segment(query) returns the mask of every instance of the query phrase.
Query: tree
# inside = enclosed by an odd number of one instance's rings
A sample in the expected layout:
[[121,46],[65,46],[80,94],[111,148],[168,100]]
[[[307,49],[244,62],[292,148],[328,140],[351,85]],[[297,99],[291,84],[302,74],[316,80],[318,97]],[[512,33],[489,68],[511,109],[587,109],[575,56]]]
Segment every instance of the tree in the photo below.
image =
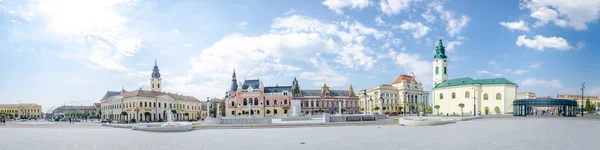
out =
[[495,106],[494,111],[496,114],[500,114],[500,108],[497,106]]
[[593,112],[594,108],[589,99],[590,98],[588,98],[585,103],[585,109],[588,113],[589,114],[593,113],[592,110]]
[[380,109],[377,105],[375,108],[372,109],[376,111]]
[[364,111],[364,108],[360,108],[360,111]]
[[341,109],[342,113],[343,113],[347,110],[344,108]]
[[484,109],[484,113],[487,115],[489,112],[489,107],[486,106]]
[[98,111],[98,116],[101,116],[102,115],[102,111],[100,111],[102,110]]
[[173,109],[172,111],[171,109],[171,113],[174,115],[178,114],[177,113],[177,111]]
[[266,110],[266,114],[271,114],[271,110]]
[[91,116],[94,117],[96,117],[96,112],[91,112]]
[[384,105],[383,110],[387,110],[387,106],[386,108]]
[[183,115],[187,117],[188,121],[189,119],[189,113],[187,112],[186,111]]
[[152,114],[150,112],[145,112],[144,114],[146,120],[147,118],[147,122],[149,122],[149,116]]
[[[124,118],[128,116],[127,112],[123,111],[122,113],[121,111],[121,116],[124,116]],[[126,120],[128,120],[127,118]]]
[[465,105],[462,103],[461,103],[458,105],[461,109],[461,115],[464,115],[463,110],[463,109]]
[[434,106],[437,112],[438,112],[438,117],[440,113],[439,111],[440,107],[439,105],[438,105],[436,105]]

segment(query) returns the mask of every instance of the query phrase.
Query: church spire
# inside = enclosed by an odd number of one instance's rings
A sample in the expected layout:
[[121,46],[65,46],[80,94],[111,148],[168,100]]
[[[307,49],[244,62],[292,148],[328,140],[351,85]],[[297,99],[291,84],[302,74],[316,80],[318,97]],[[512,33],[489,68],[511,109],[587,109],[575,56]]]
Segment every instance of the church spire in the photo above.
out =
[[436,47],[436,56],[435,54],[434,58],[443,59],[447,58],[447,56],[445,54],[445,47],[444,47],[442,42],[442,38],[441,35],[437,46]]
[[233,70],[232,81],[232,83],[231,83],[229,91],[237,91],[238,85],[235,71],[235,67]]

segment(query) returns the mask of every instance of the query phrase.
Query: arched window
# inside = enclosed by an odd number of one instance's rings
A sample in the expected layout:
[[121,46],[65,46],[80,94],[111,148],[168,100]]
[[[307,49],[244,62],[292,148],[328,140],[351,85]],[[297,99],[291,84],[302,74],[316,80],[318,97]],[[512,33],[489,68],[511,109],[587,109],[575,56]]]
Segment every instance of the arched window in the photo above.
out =
[[258,98],[255,98],[254,101],[254,105],[258,105]]
[[274,104],[272,105],[276,105],[274,106],[278,105],[277,100],[274,100]]
[[443,71],[444,74],[447,74],[447,67],[444,66]]
[[465,98],[470,98],[470,94],[467,90],[467,92],[465,92]]
[[441,101],[443,98],[443,94],[440,93],[439,98]]
[[274,114],[277,114],[277,109],[274,109]]
[[496,95],[496,100],[500,100],[501,99],[501,95],[502,94],[498,93]]
[[284,105],[287,105],[288,103],[287,99],[284,100]]
[[232,107],[236,105],[235,104],[234,101],[231,101],[231,105]]
[[259,114],[260,114],[260,110],[256,110],[256,113]]
[[148,107],[147,102],[144,102],[144,107]]
[[452,94],[452,99],[455,99],[456,97],[456,95],[454,91]]
[[243,100],[243,105],[246,106],[247,104],[247,99],[245,97]]
[[484,100],[488,100],[488,94],[486,92],[484,95]]
[[266,100],[266,105],[269,106],[270,104],[270,100]]
[[160,84],[157,84],[158,88],[160,88]]
[[141,101],[139,107],[142,107],[143,105],[143,103]]
[[439,74],[439,68],[440,67],[436,66],[435,73],[438,74]]
[[284,114],[287,114],[288,113],[287,109],[284,109]]
[[167,103],[164,103],[164,108],[167,108]]

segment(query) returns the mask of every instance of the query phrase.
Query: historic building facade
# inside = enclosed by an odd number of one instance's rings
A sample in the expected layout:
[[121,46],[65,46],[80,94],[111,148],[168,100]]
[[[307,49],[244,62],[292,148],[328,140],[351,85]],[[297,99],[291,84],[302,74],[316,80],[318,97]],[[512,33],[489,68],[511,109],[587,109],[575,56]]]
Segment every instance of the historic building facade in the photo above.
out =
[[30,119],[37,118],[42,118],[42,116],[41,105],[36,104],[32,103],[22,103],[20,104],[0,104],[0,116],[5,116],[9,118],[32,118]]
[[342,114],[354,114],[359,113],[358,104],[358,98],[355,93],[353,89],[352,85],[350,85],[349,90],[330,90],[326,83],[319,89],[300,89],[297,79],[294,79],[293,84],[293,91],[299,91],[294,98],[296,100],[300,100],[301,108],[301,113],[306,114],[321,114],[323,113],[338,114],[341,108]]
[[53,116],[62,117],[73,117],[80,118],[78,117],[96,116],[98,112],[95,106],[62,106],[55,108],[52,112]]
[[478,113],[485,114],[486,112],[489,114],[509,114],[513,113],[512,103],[516,99],[518,85],[504,78],[478,79],[476,80],[468,77],[453,79],[448,79],[448,74],[450,71],[448,68],[449,62],[445,53],[445,51],[441,37],[438,44],[436,47],[436,54],[433,61],[433,101],[434,111],[445,114]]
[[[291,101],[294,97],[292,95],[293,86],[282,86],[278,85],[274,86],[264,86],[261,80],[257,79],[253,80],[245,80],[242,82],[238,82],[234,70],[230,88],[226,93],[226,102],[225,113],[227,117],[250,116],[280,116],[291,115]],[[333,112],[341,107],[336,103],[341,99],[343,108],[348,112],[357,112],[358,108],[357,101],[358,100],[353,91],[352,92],[343,90],[331,90],[326,86],[321,90],[301,90],[303,94],[296,98],[302,100],[301,108],[303,113],[312,113]],[[297,85],[297,81],[295,78],[293,84]],[[333,104],[334,100],[336,104]]]
[[600,96],[584,96],[583,101],[582,100],[582,95],[568,94],[559,94],[558,93],[557,98],[562,99],[568,99],[577,101],[577,105],[580,107],[582,105],[582,101],[585,107],[585,101],[589,99],[592,106],[599,108],[600,108]]
[[391,114],[400,113],[406,113],[422,111],[422,108],[426,108],[430,105],[429,100],[429,92],[423,90],[422,84],[417,81],[413,71],[408,75],[401,75],[394,80],[391,84],[384,84],[368,89],[359,92],[360,102],[359,100],[360,110],[370,113],[374,112],[379,113]]
[[101,102],[101,116],[103,119],[118,120],[129,120],[134,119],[137,121],[154,121],[165,120],[168,113],[174,113],[175,120],[196,120],[201,115],[201,102],[196,98],[191,96],[167,92],[162,92],[162,80],[156,62],[151,76],[150,83],[152,86],[150,91],[140,89],[128,92],[123,89],[119,92],[108,91],[102,99]]

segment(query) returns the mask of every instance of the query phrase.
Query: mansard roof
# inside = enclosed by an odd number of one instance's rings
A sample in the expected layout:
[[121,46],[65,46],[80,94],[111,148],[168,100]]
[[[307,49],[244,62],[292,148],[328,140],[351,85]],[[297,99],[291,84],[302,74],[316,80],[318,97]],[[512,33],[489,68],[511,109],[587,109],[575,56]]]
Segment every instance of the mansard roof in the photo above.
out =
[[264,92],[267,93],[279,93],[283,91],[286,91],[287,90],[288,92],[292,92],[292,86],[272,86],[270,87],[264,87]]
[[179,94],[161,92],[157,91],[138,90],[134,90],[136,91],[133,91],[117,95],[118,96],[120,96],[124,98],[135,97],[145,97],[154,98],[158,96],[168,95],[176,100],[180,100],[192,102],[199,102],[199,100],[192,96],[178,95]]
[[257,79],[253,79],[255,80],[245,80],[242,86],[242,90],[243,88],[244,90],[249,88],[250,86],[254,89],[258,89],[260,85],[260,81]]

